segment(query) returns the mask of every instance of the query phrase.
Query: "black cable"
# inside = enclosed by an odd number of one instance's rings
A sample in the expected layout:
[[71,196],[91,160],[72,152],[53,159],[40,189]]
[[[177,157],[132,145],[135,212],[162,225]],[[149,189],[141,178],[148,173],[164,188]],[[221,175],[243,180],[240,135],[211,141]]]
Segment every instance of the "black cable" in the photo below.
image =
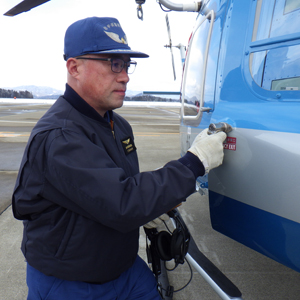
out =
[[190,278],[186,285],[185,285],[181,288],[177,290],[173,291],[176,292],[177,292],[181,291],[188,286],[191,282],[193,278],[193,272],[190,264],[185,258],[185,260],[187,263],[189,267],[191,276],[190,277]]
[[[175,292],[173,293],[181,291],[188,286],[191,282],[193,278],[193,272],[190,264],[186,258],[184,259],[186,263],[187,262],[188,265],[190,270],[190,275],[191,273],[189,281],[181,288],[172,292]],[[172,269],[168,269],[166,265],[166,261],[165,263],[164,261],[165,269],[170,272],[175,270],[178,266],[180,264],[175,264],[175,265]],[[166,221],[163,221],[164,224],[166,228],[169,232],[170,233],[172,233],[172,231],[171,231],[166,223]],[[161,287],[161,288],[167,292],[166,290]]]
[[[192,268],[190,264],[186,258],[184,258],[184,261],[186,261],[189,267],[190,273],[190,278],[186,284],[182,287],[174,291],[172,286],[172,291],[166,289],[162,287],[160,283],[158,283],[159,288],[167,293],[167,294],[181,291],[188,286],[191,282],[193,278],[193,272]],[[175,270],[178,266],[180,264],[175,262],[175,266],[171,269],[168,269],[166,265],[166,262],[164,262],[164,266],[166,270],[170,272]],[[183,228],[185,227],[183,223],[181,222],[180,218],[176,218],[176,222],[175,220],[177,226],[176,227],[178,226],[177,221],[181,226]],[[171,235],[172,233],[165,221],[163,221],[164,224],[167,230]],[[146,234],[146,242],[148,248],[148,243],[147,236]]]
[[166,265],[166,261],[164,262],[165,268],[167,271],[174,271],[178,266],[178,264],[174,264],[176,265],[171,269],[168,269]]
[[[193,273],[190,263],[189,264],[188,260],[185,259],[185,260],[187,263],[189,267],[191,276],[190,277],[189,281],[182,287],[178,289],[173,291],[173,293],[179,292],[186,288],[191,282],[193,278]],[[160,284],[160,288],[166,292],[168,292],[168,290],[164,289]],[[173,270],[169,270],[166,268],[167,271],[171,271]],[[173,269],[174,270],[178,265]]]
[[163,220],[163,222],[166,228],[171,235],[172,233],[172,231],[171,231],[166,223],[167,222]]

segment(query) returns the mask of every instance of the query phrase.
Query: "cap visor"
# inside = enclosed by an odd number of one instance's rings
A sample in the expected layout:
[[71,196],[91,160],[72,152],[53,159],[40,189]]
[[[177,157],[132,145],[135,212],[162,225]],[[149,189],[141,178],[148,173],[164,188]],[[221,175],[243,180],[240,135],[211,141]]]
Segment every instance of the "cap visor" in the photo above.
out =
[[141,52],[131,50],[121,49],[115,49],[113,50],[108,50],[96,52],[89,53],[92,54],[125,54],[130,56],[131,57],[142,58],[146,58],[150,56],[146,54]]

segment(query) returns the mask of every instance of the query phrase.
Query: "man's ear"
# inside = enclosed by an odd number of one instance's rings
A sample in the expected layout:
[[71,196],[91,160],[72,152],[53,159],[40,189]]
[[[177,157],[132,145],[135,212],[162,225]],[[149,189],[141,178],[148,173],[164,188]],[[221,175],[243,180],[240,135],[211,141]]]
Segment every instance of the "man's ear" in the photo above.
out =
[[68,72],[72,77],[77,78],[77,77],[79,74],[79,61],[74,58],[69,58],[66,64],[66,65]]

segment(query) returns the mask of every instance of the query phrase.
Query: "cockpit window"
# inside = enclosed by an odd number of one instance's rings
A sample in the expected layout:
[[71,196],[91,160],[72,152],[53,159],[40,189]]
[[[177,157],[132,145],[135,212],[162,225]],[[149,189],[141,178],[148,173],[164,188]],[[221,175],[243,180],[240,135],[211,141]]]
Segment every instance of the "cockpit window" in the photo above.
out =
[[258,47],[263,48],[266,50],[253,52],[250,55],[250,60],[249,65],[252,77],[256,84],[265,89],[276,91],[296,91],[300,90],[300,45],[290,43],[294,36],[300,32],[300,0],[258,0],[257,3],[252,40],[255,44],[253,48]]
[[300,4],[299,0],[286,0],[284,11],[285,14],[300,9]]
[[284,47],[263,51],[252,53],[250,56],[250,68],[252,76],[255,82],[261,87],[268,90],[282,91],[285,90],[300,90],[300,45],[296,45],[294,46]]
[[255,20],[252,41],[256,41],[265,39],[278,37],[299,32],[300,5],[300,0],[258,0],[257,3]]

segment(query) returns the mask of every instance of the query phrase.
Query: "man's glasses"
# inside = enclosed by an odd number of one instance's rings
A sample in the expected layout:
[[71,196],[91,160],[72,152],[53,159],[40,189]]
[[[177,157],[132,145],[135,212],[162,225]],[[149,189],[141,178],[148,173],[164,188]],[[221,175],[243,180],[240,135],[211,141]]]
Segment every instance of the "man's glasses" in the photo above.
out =
[[76,57],[76,59],[98,60],[103,61],[109,61],[111,64],[111,68],[112,72],[117,73],[121,73],[124,68],[127,74],[132,74],[134,71],[137,64],[137,62],[133,61],[126,62],[122,59],[118,58],[100,58],[82,57]]

